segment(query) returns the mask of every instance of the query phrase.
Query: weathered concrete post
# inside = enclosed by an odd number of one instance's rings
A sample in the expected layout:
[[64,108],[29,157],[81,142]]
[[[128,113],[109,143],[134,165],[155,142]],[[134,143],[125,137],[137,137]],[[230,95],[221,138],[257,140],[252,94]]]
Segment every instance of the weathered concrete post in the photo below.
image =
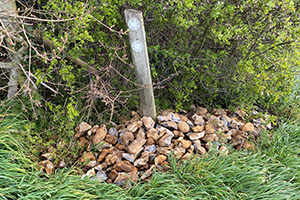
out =
[[132,55],[137,81],[138,84],[143,85],[143,88],[139,89],[139,97],[143,116],[153,117],[151,118],[156,119],[156,112],[154,98],[149,62],[147,48],[142,12],[137,10],[130,9],[126,9],[124,13],[125,13],[125,18],[127,25],[129,29],[129,36]]

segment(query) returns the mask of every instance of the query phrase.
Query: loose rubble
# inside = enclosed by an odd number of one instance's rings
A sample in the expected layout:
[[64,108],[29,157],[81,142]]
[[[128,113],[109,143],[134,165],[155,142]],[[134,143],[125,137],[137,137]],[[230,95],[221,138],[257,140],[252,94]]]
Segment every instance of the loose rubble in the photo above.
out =
[[[83,170],[85,174],[81,177],[88,177],[97,180],[124,186],[129,186],[134,182],[141,180],[146,181],[151,175],[154,169],[160,170],[164,170],[168,169],[168,156],[174,155],[181,163],[195,155],[205,155],[211,148],[218,149],[220,155],[228,155],[231,149],[241,149],[254,150],[256,141],[264,129],[271,128],[271,125],[265,123],[263,119],[254,119],[247,123],[244,118],[247,114],[241,111],[233,112],[222,109],[214,109],[210,114],[204,107],[197,107],[192,113],[175,113],[171,111],[165,111],[160,115],[157,116],[157,124],[151,117],[136,117],[125,123],[108,129],[105,124],[92,126],[84,122],[80,123],[76,128],[74,136],[84,151],[79,161],[84,166]],[[54,166],[51,161],[52,157],[51,153],[46,153],[42,155],[43,159],[40,164],[48,174],[52,174],[54,169],[65,166],[63,161]]]

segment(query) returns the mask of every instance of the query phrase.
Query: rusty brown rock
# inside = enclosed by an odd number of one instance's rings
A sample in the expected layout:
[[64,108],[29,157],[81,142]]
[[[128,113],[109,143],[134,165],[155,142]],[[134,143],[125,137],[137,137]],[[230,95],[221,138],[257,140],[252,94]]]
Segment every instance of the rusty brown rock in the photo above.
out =
[[103,141],[107,133],[107,130],[106,125],[101,125],[101,126],[96,132],[95,136],[93,138],[93,142],[94,144],[98,144],[98,143]]
[[165,160],[166,162],[167,156],[163,155],[159,155],[155,157],[154,162],[156,166],[162,164]]
[[194,145],[191,145],[187,150],[187,152],[192,153],[193,153],[195,148]]
[[134,154],[123,153],[122,156],[122,157],[132,163],[133,163],[135,158]]
[[159,147],[158,149],[157,147],[157,152],[158,154],[162,154],[166,156],[170,155],[171,152],[168,148],[164,147]]
[[228,155],[229,151],[227,147],[225,146],[220,146],[219,149],[219,151],[221,151],[223,155]]
[[53,174],[54,170],[54,166],[52,162],[48,160],[43,160],[45,161],[41,161],[40,164],[47,174]]
[[[121,186],[122,185],[126,187],[130,187],[132,182],[137,182],[138,178],[137,172],[133,172],[127,173],[123,172],[119,172],[117,177],[114,182],[114,184]],[[124,184],[127,183],[126,185]]]
[[141,177],[141,180],[144,180],[152,175],[154,166],[153,164],[149,169],[145,171]]
[[227,114],[224,109],[220,108],[221,109],[214,109],[212,112],[212,114],[219,116],[222,115],[226,115]]
[[195,110],[196,114],[203,116],[207,114],[208,110],[206,108],[202,107],[196,107],[196,112]]
[[190,128],[188,124],[185,122],[183,121],[179,123],[178,126],[178,130],[184,133],[185,133],[189,132]]
[[134,170],[134,166],[127,161],[119,161],[119,162],[115,164],[113,168],[117,171],[119,172],[123,171],[124,172],[132,172]]
[[184,148],[185,149],[187,149],[191,146],[192,142],[188,140],[182,139],[180,142],[180,146]]
[[105,158],[107,154],[108,154],[115,150],[115,147],[113,147],[109,149],[104,149],[102,150],[100,156],[99,154],[98,160],[97,158],[98,163],[102,162]]
[[105,158],[105,162],[109,165],[113,165],[118,162],[118,156],[116,154],[112,153],[110,154],[108,154]]
[[189,140],[196,140],[204,137],[205,133],[203,132],[200,132],[196,133],[190,133],[186,135],[191,139]]
[[213,126],[211,125],[205,125],[205,132],[206,134],[210,134],[215,133],[215,130]]
[[154,120],[150,117],[144,117],[143,116],[142,121],[147,131],[148,130],[151,128],[154,128],[155,124]]
[[198,125],[192,128],[193,132],[197,132],[196,133],[203,131],[205,126],[203,125]]
[[255,150],[255,146],[252,142],[248,141],[245,141],[243,145],[243,148],[248,150],[253,151]]
[[225,133],[221,133],[218,137],[218,141],[225,144],[226,143],[230,140],[232,139],[230,138],[232,138],[230,134],[226,133],[225,135]]
[[146,145],[154,145],[156,143],[154,139],[152,138],[148,138],[146,141]]
[[86,165],[86,167],[90,168],[95,167],[97,162],[96,161],[96,160],[92,161],[89,161]]
[[125,146],[127,146],[129,142],[130,142],[134,140],[134,136],[132,132],[130,132],[126,131],[126,132],[121,133],[119,138],[120,138],[121,145],[122,144]]
[[154,128],[151,127],[146,133],[147,138],[153,138],[156,142],[159,138],[158,130]]
[[115,145],[117,149],[121,150],[125,150],[126,149],[125,146],[119,143],[118,143]]
[[255,131],[254,125],[252,123],[248,123],[244,125],[242,129],[242,131],[250,133],[254,131]]
[[177,130],[174,130],[173,133],[174,134],[174,138],[184,137],[185,135],[181,132]]
[[134,133],[135,132],[141,127],[143,123],[141,121],[138,121],[134,122],[127,127],[127,130],[130,132]]
[[179,159],[185,154],[186,150],[185,148],[181,147],[176,147],[174,151],[174,153],[175,157]]
[[118,172],[114,169],[112,169],[108,176],[113,182],[117,177],[118,175]]
[[140,159],[135,160],[134,165],[136,167],[141,167],[146,165],[149,160],[149,156],[145,157],[145,156],[142,158],[138,158]]
[[182,156],[181,159],[182,160],[189,160],[191,157],[192,155],[193,154],[188,152]]
[[78,145],[82,147],[86,146],[89,142],[85,137],[80,137],[79,140]]
[[135,136],[137,138],[135,139],[140,138],[141,138],[145,139],[146,137],[145,129],[142,127],[140,127]]
[[75,131],[76,129],[76,132],[75,137],[78,138],[84,135],[84,133],[85,135],[87,131],[92,128],[91,125],[88,124],[84,122],[82,122],[76,127]]
[[95,157],[92,152],[85,152],[82,156],[80,160],[80,162],[84,162],[90,160],[90,161],[94,161],[95,159]]
[[172,121],[168,121],[160,124],[162,125],[169,129],[174,130],[175,129],[176,131],[177,127],[177,123]]
[[110,144],[115,145],[117,142],[117,137],[116,137],[112,135],[106,135],[104,140],[106,140],[104,141]]
[[213,142],[215,139],[216,138],[216,134],[212,133],[214,134],[205,134],[205,135],[202,139],[203,141],[208,142]]
[[139,138],[135,140],[126,148],[128,153],[130,154],[134,154],[135,156],[135,157],[143,150],[143,146],[146,142],[146,139],[140,138]]

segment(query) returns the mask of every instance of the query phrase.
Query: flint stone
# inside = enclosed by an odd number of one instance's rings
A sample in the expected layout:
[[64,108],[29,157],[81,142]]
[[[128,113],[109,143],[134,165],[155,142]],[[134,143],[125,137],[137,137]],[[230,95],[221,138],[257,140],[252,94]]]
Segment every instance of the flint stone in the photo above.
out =
[[41,161],[40,164],[40,166],[41,164],[48,175],[51,174],[53,174],[54,168],[54,166],[52,162],[48,160],[43,160],[45,161]]
[[93,142],[94,144],[98,144],[98,143],[103,141],[107,133],[107,130],[106,125],[102,125],[96,132],[96,133],[93,138]]
[[135,157],[143,150],[143,146],[146,142],[146,139],[140,138],[138,138],[132,142],[127,148],[127,152],[130,154],[134,154],[135,156]]
[[166,162],[167,156],[163,155],[159,155],[155,157],[154,162],[156,166],[162,164],[165,160]]
[[109,149],[104,149],[102,150],[100,155],[99,156],[97,162],[98,160],[98,163],[102,162],[105,158],[107,154],[108,154],[115,150],[115,147],[113,147]]
[[156,146],[154,145],[149,145],[145,147],[144,150],[146,152],[151,153],[155,153],[156,149]]
[[134,166],[129,163],[131,162],[125,161],[120,161],[116,164],[115,164],[113,168],[117,171],[132,172],[134,170]]
[[147,131],[148,130],[151,128],[154,128],[155,123],[153,119],[150,117],[144,117],[143,116],[142,121]]
[[132,132],[131,132],[125,131],[127,132],[123,132],[120,134],[119,141],[117,141],[125,146],[127,146],[129,142],[134,141],[134,136]]
[[133,163],[135,158],[134,155],[134,154],[123,153],[122,155],[124,159],[128,160],[129,162]]
[[181,121],[181,119],[179,115],[178,114],[170,113],[169,115],[170,121],[177,123],[180,123]]
[[117,177],[114,182],[114,184],[119,185],[119,186],[124,185],[128,180],[128,184],[125,185],[125,187],[129,187],[130,186],[132,182],[137,182],[138,179],[137,172],[133,172],[127,173],[123,172],[119,172]]
[[175,154],[176,158],[180,159],[185,153],[186,151],[186,149],[182,147],[176,147],[174,151],[174,156]]
[[252,123],[248,123],[244,125],[242,129],[242,131],[246,132],[251,133],[254,131],[255,131],[254,125]]
[[101,170],[99,170],[98,172],[97,170],[96,176],[94,176],[90,179],[94,179],[99,181],[100,182],[106,181],[108,178],[105,172]]
[[153,138],[156,142],[159,138],[158,130],[154,128],[151,127],[146,133],[147,138]]
[[163,147],[167,147],[171,145],[171,141],[174,136],[174,134],[170,131],[168,130],[159,140],[158,142],[159,146]]
[[177,127],[178,125],[178,130],[184,133],[185,133],[189,132],[190,128],[190,127],[187,123],[182,121],[183,122],[178,123]]
[[186,135],[191,139],[189,140],[196,140],[204,137],[205,133],[204,132],[201,132],[197,133],[190,133]]
[[213,133],[211,134],[205,134],[205,135],[202,139],[203,141],[208,142],[213,142],[215,140],[216,136],[217,135]]
[[95,125],[94,127],[93,125],[93,128],[87,131],[87,135],[89,136],[94,135],[99,128],[99,125]]
[[195,146],[195,151],[200,154],[202,155],[208,152],[206,150],[205,148],[201,146],[201,144],[200,140],[194,140],[193,143],[194,148]]
[[108,134],[112,136],[114,136],[118,138],[118,133],[116,129],[112,127],[112,128],[109,129]]
[[133,122],[132,124],[127,127],[127,130],[133,133],[137,131],[142,125],[142,122],[140,121],[136,121],[138,122]]
[[88,124],[84,122],[82,122],[76,127],[75,131],[76,129],[76,132],[75,137],[78,138],[84,135],[88,130],[92,128],[91,125]]
[[104,140],[106,140],[104,141],[110,144],[115,145],[116,144],[118,139],[117,138],[117,137],[110,135],[106,135]]
[[203,116],[207,114],[208,112],[208,110],[206,108],[202,107],[196,107],[196,114]]
[[192,117],[193,120],[195,125],[204,125],[205,123],[205,122],[202,116],[200,116],[196,114],[195,113]]

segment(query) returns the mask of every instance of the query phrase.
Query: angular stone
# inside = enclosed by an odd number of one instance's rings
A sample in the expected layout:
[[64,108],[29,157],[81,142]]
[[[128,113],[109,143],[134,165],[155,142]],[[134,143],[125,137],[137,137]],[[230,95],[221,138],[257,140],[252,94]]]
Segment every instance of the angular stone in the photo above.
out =
[[113,165],[118,162],[118,156],[116,154],[112,153],[110,154],[108,154],[105,158],[105,162],[109,165]]
[[172,130],[177,129],[177,123],[172,121],[168,121],[166,122],[162,122],[161,125],[167,128]]
[[133,133],[137,131],[142,125],[142,122],[140,121],[136,121],[138,122],[133,122],[132,124],[127,127],[127,130]]
[[219,140],[218,138],[219,142],[226,144],[224,143],[226,143],[232,139],[231,134],[227,133],[226,134],[224,133],[223,133],[218,136]]
[[136,137],[135,135],[136,139],[138,138],[142,138],[145,139],[146,138],[146,134],[144,128],[142,127],[141,126],[137,132]]
[[198,125],[192,128],[193,132],[197,132],[196,133],[203,131],[205,126],[203,125]]
[[205,135],[202,139],[203,141],[208,142],[213,142],[215,139],[216,138],[216,134],[212,133],[214,134],[205,134]]
[[186,150],[185,148],[181,147],[176,147],[174,151],[174,153],[175,157],[179,159],[185,154]]
[[89,142],[85,137],[80,137],[79,140],[78,145],[82,147],[86,146]]
[[220,108],[221,109],[214,109],[212,112],[213,114],[218,116],[222,115],[226,115],[226,114],[225,110],[224,110]]
[[141,180],[144,180],[152,175],[154,166],[153,164],[149,169],[145,171],[141,177]]
[[154,128],[151,127],[146,133],[147,138],[153,138],[156,142],[159,138],[158,130]]
[[118,172],[114,169],[112,169],[108,176],[113,182],[117,177],[118,175]]
[[98,144],[98,143],[103,141],[107,133],[107,130],[106,125],[101,125],[101,126],[96,132],[95,136],[93,138],[93,142],[94,144]]
[[90,130],[87,131],[87,135],[89,136],[94,135],[99,128],[99,125],[97,125],[93,126]]
[[108,166],[107,163],[103,162],[103,163],[98,165],[94,167],[96,171],[97,170],[106,170]]
[[108,154],[115,150],[115,147],[113,147],[109,149],[104,149],[102,150],[100,156],[99,154],[98,160],[97,158],[98,163],[102,162],[105,158],[107,154]]
[[171,141],[174,136],[174,135],[171,131],[167,131],[159,140],[158,142],[159,146],[163,147],[167,147],[171,145]]
[[219,148],[219,152],[220,150],[223,154],[224,155],[228,155],[229,151],[227,147],[225,146],[220,146]]
[[109,129],[108,134],[112,136],[118,137],[118,133],[116,129],[112,127],[112,128]]
[[181,159],[182,160],[189,160],[191,157],[192,155],[193,154],[188,152],[182,156]]
[[166,156],[170,155],[171,151],[165,147],[159,147],[158,149],[157,147],[157,152],[158,154],[162,154]]
[[127,152],[130,154],[134,154],[135,156],[135,157],[143,150],[143,146],[146,142],[146,139],[139,138],[135,140],[127,147]]
[[124,159],[128,160],[129,162],[133,163],[135,158],[134,155],[134,154],[123,153],[122,155]]
[[195,125],[204,125],[205,123],[205,121],[202,116],[200,116],[196,114],[195,113],[192,117],[193,120]]
[[200,132],[196,133],[190,133],[186,135],[191,139],[189,140],[195,140],[203,138],[205,134],[204,132]]
[[137,172],[133,172],[127,173],[123,172],[119,172],[117,177],[114,182],[114,184],[119,185],[119,186],[124,185],[127,181],[127,185],[126,183],[125,187],[130,187],[132,182],[137,182],[138,178]]
[[191,141],[182,139],[180,142],[180,146],[184,148],[185,149],[187,149],[191,146],[192,142]]
[[156,117],[158,118],[157,119],[159,123],[165,122],[170,120],[170,117],[168,116],[164,116],[160,115]]
[[146,143],[146,145],[154,145],[156,143],[154,139],[151,137],[152,138],[147,138]]
[[98,170],[96,174],[97,175],[91,178],[97,180],[100,182],[106,181],[108,178],[105,172],[101,170]]
[[54,168],[54,166],[52,162],[48,160],[43,160],[45,161],[41,161],[40,164],[48,175],[49,175],[53,174]]
[[169,115],[170,121],[177,123],[180,123],[181,122],[181,118],[180,117],[177,113],[173,114],[175,113],[170,113]]
[[132,132],[131,132],[125,131],[127,132],[123,132],[121,133],[119,138],[119,142],[125,146],[127,146],[129,142],[134,141],[134,136]]
[[210,134],[215,133],[215,130],[213,126],[209,125],[205,125],[205,132],[206,134]]
[[187,152],[192,153],[193,153],[194,149],[195,149],[194,145],[191,145],[190,148],[187,149]]
[[143,116],[142,121],[147,131],[148,130],[151,128],[154,128],[155,124],[154,120],[150,117],[144,117]]
[[183,137],[185,137],[185,135],[181,132],[177,130],[174,130],[173,133],[174,134],[174,138]]
[[193,145],[195,148],[196,153],[198,153],[202,155],[208,152],[206,150],[205,148],[201,146],[201,144],[200,140],[194,140],[193,143]]
[[254,131],[255,131],[254,125],[252,123],[248,123],[244,125],[242,129],[242,131],[246,132],[251,133]]
[[121,150],[125,150],[126,149],[125,146],[119,143],[118,143],[115,145],[117,149]]
[[78,138],[84,135],[88,130],[92,128],[91,125],[88,124],[84,122],[82,122],[76,127],[75,131],[76,129],[76,132],[75,137]]
[[179,123],[178,123],[177,127],[178,125],[178,130],[184,133],[185,133],[189,132],[190,128],[190,126],[185,122],[183,121]]
[[86,165],[86,167],[91,168],[96,166],[97,162],[96,160],[92,161],[89,161]]
[[115,145],[116,144],[118,139],[117,138],[117,137],[110,135],[106,135],[104,140],[106,140],[104,141],[110,144]]
[[196,114],[203,116],[207,114],[208,110],[206,108],[202,107],[196,107]]
[[136,160],[135,159],[134,166],[139,167],[145,166],[147,163],[149,159],[149,156],[147,157],[144,156],[143,158],[140,158]]
[[112,144],[110,144],[104,141],[101,142],[95,145],[92,143],[91,143],[89,148],[93,147],[92,145],[96,146],[95,147],[96,148],[100,151],[102,151],[104,149],[108,149],[112,147]]
[[156,151],[156,146],[154,145],[149,145],[145,147],[144,150],[146,152],[151,153],[155,153]]
[[115,164],[113,168],[117,171],[120,172],[122,171],[127,172],[132,172],[134,170],[134,166],[129,163],[131,162],[125,161],[119,161],[119,162]]
[[94,168],[91,168],[91,169],[87,171],[87,173],[82,176],[82,179],[87,176],[87,177],[91,177],[95,175],[96,173],[96,172]]
[[162,164],[165,160],[166,162],[167,156],[163,155],[159,155],[155,157],[154,162],[156,166]]
[[96,159],[92,152],[85,152],[82,156],[80,160],[80,162],[84,162],[90,160],[90,161],[94,161]]

